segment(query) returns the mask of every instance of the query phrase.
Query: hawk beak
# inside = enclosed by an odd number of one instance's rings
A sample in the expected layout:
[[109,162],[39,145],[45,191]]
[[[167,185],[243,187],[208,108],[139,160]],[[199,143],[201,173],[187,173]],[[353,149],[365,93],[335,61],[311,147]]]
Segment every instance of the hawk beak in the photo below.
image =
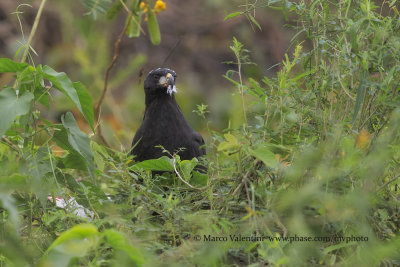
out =
[[166,83],[169,85],[174,86],[175,84],[174,78],[172,74],[168,73],[166,76]]
[[159,81],[159,85],[160,84],[164,86],[168,86],[169,85],[173,86],[175,83],[174,78],[172,74],[168,73],[167,75],[161,77]]
[[176,93],[177,91],[175,84],[174,76],[172,74],[168,73],[165,77],[165,80],[164,85],[168,86],[167,87],[167,93],[172,96],[172,94]]

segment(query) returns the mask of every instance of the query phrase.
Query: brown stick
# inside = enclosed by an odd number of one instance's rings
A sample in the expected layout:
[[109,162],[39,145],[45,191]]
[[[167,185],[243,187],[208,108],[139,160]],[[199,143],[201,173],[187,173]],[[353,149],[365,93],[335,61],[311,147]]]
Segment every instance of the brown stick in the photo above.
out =
[[99,122],[100,120],[100,110],[102,103],[104,100],[108,87],[108,83],[111,69],[113,68],[118,58],[119,52],[119,47],[122,40],[130,23],[131,18],[132,20],[132,15],[130,15],[128,21],[125,25],[118,38],[114,44],[114,52],[113,57],[111,61],[107,67],[104,78],[104,85],[103,90],[101,96],[94,109],[95,117],[98,129],[97,133],[102,140],[105,145],[109,147],[111,147],[110,145],[105,138],[102,133],[101,126]]
[[6,137],[2,137],[1,140],[6,143],[12,148],[18,152],[19,150],[20,149],[7,138]]

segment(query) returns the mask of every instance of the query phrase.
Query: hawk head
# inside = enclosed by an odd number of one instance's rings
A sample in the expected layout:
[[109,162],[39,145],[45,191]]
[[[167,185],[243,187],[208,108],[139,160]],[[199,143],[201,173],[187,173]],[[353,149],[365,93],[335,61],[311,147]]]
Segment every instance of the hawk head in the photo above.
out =
[[171,96],[178,91],[175,85],[175,81],[177,76],[174,70],[166,68],[159,68],[154,70],[150,71],[144,82],[144,87],[146,95],[147,94],[153,95],[158,94],[167,94]]

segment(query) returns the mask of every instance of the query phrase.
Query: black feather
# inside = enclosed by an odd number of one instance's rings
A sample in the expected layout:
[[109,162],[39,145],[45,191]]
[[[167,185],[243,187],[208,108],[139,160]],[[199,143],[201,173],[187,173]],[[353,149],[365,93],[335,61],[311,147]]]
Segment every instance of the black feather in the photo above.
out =
[[[171,153],[174,153],[180,149],[183,149],[178,152],[182,160],[188,160],[205,155],[204,141],[201,135],[194,131],[189,125],[176,101],[174,94],[176,74],[172,69],[160,68],[150,72],[147,77],[144,83],[145,97],[145,111],[142,123],[135,135],[132,144],[132,150],[131,154],[135,156],[135,161],[141,161],[151,159],[155,159],[168,154],[165,154],[161,148],[156,146],[161,146]],[[159,83],[160,79],[168,75],[169,79],[163,84]]]

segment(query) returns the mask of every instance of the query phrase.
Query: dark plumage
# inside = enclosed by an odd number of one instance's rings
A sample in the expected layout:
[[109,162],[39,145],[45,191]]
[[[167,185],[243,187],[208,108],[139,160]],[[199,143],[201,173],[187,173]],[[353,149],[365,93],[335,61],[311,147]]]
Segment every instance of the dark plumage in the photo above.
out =
[[141,161],[151,159],[155,159],[167,154],[163,153],[161,148],[155,146],[161,145],[172,154],[181,148],[185,149],[178,153],[182,160],[189,160],[195,157],[205,155],[204,141],[201,135],[196,132],[190,127],[174,97],[176,90],[175,81],[177,77],[175,71],[165,68],[158,68],[149,73],[144,83],[145,97],[145,111],[142,123],[135,135],[132,144],[133,148],[131,154],[136,156],[135,161]]

